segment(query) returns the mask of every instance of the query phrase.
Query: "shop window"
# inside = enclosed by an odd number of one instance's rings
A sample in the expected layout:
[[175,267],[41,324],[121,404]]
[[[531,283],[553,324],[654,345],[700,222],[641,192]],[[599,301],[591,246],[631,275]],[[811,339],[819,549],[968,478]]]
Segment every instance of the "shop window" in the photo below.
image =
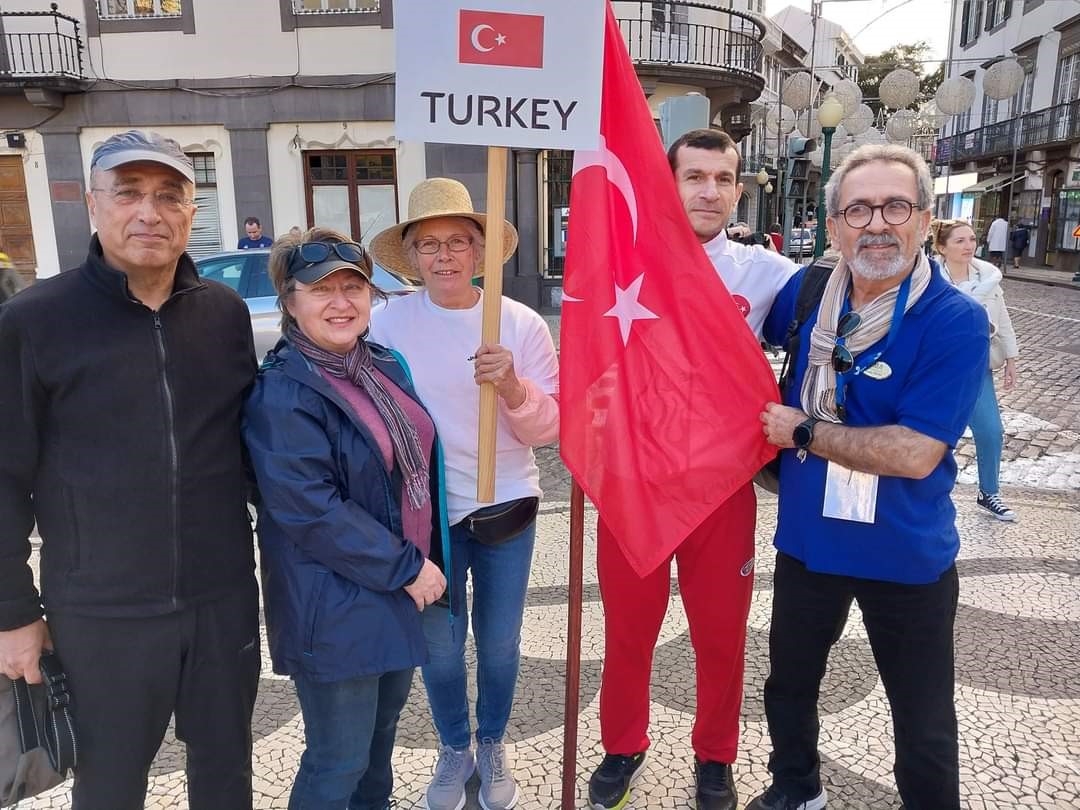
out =
[[309,151],[304,153],[305,185],[308,225],[333,228],[366,245],[380,231],[397,222],[397,194],[395,152],[384,150],[337,150],[333,151]]
[[1062,190],[1058,192],[1056,200],[1056,210],[1054,218],[1056,225],[1056,233],[1052,234],[1052,249],[1073,252],[1080,252],[1080,240],[1072,234],[1080,225],[1080,189],[1075,190]]
[[562,277],[565,265],[566,245],[568,230],[570,186],[572,174],[573,152],[564,150],[548,150],[545,155],[545,167],[543,195],[547,221],[546,234],[547,248],[545,252],[545,275],[549,277]]

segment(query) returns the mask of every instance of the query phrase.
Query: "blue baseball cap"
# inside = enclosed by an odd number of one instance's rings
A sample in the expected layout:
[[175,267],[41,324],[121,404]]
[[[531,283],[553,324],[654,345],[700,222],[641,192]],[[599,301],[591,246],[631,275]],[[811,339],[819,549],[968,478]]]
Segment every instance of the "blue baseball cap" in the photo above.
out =
[[146,133],[136,130],[131,130],[110,137],[94,150],[90,166],[92,172],[95,168],[111,170],[132,162],[155,162],[166,166],[178,172],[189,182],[195,183],[195,176],[193,163],[175,140],[163,137],[155,132]]

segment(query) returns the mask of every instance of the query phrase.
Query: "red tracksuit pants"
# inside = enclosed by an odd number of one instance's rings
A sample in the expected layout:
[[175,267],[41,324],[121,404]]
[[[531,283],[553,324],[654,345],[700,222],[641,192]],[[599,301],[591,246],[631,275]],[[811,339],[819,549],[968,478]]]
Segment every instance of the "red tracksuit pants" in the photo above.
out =
[[[743,680],[746,625],[752,593],[756,499],[752,483],[748,483],[712,514],[676,549],[679,585],[695,653],[697,710],[692,735],[692,745],[698,759],[730,763],[736,760]],[[667,608],[670,590],[670,558],[644,579],[635,573],[603,520],[598,521],[598,578],[605,615],[605,659],[602,675],[600,702],[601,740],[606,753],[628,755],[648,748],[649,687],[654,649]]]

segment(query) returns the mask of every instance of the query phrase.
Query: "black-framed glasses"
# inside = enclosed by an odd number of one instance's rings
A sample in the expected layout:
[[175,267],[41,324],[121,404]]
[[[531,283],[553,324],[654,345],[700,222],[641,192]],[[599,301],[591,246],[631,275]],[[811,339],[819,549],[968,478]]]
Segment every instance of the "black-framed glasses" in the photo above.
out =
[[901,199],[894,199],[880,205],[870,205],[863,203],[855,203],[838,212],[848,226],[857,229],[863,229],[869,226],[873,218],[875,211],[880,211],[882,218],[887,224],[895,226],[903,225],[910,220],[913,210],[922,208],[907,200]]
[[414,246],[417,252],[422,254],[429,255],[437,254],[440,250],[442,245],[446,245],[449,251],[457,253],[463,252],[469,249],[473,245],[473,240],[471,236],[452,236],[447,240],[443,241],[430,237],[418,240],[415,242]]
[[334,253],[341,259],[347,262],[358,265],[364,261],[366,254],[365,250],[360,244],[352,242],[314,241],[304,243],[293,248],[290,256],[287,275],[291,277],[305,267],[317,264],[326,260]]
[[842,342],[860,326],[862,319],[859,313],[853,310],[844,314],[838,322],[836,333],[836,342],[833,349],[831,359],[833,369],[838,373],[845,374],[854,366],[854,357],[851,352]]

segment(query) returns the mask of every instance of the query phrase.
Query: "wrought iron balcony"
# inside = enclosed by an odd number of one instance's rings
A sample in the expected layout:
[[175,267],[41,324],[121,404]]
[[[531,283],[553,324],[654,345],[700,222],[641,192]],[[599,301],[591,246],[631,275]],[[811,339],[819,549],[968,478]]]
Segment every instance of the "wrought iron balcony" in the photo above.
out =
[[82,55],[83,45],[79,32],[79,22],[75,18],[59,13],[57,3],[51,3],[51,11],[0,12],[0,31],[4,32],[0,40],[0,88],[19,88],[34,87],[66,91],[82,89],[84,85]]
[[1020,151],[1045,148],[1080,141],[1080,100],[1075,100],[937,140],[935,164],[943,165],[1011,154],[1015,146]]
[[[626,39],[630,55],[636,64],[663,65],[714,74],[715,79],[723,75],[759,84],[758,93],[764,84],[762,70],[764,26],[751,15],[704,2],[616,2],[616,15],[620,29]],[[693,19],[711,20],[711,24],[689,21]],[[627,8],[635,6],[635,12],[627,13]]]

